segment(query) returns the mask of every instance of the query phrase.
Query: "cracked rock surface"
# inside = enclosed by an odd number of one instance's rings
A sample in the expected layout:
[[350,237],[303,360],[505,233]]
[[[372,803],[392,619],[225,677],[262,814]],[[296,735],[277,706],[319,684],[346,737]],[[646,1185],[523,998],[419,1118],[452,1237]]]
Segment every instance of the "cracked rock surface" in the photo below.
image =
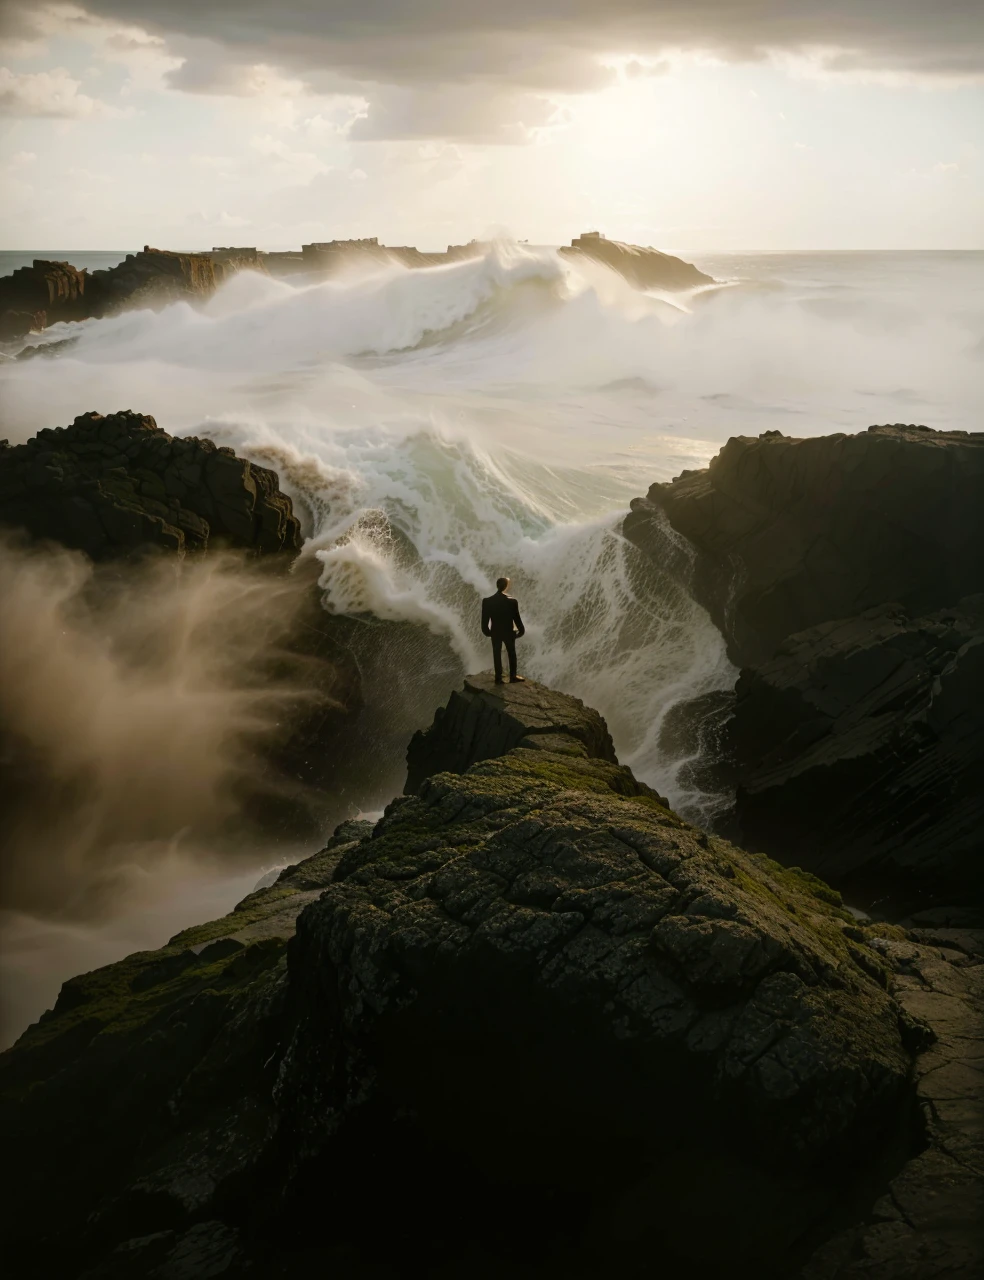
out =
[[926,1148],[902,1167],[863,1223],[839,1234],[820,1249],[802,1274],[806,1280],[973,1280],[984,1272],[984,930],[918,927],[904,936],[875,943],[894,966],[894,995],[909,1016],[931,1029],[933,1040],[916,1060],[917,1095],[925,1131]]
[[915,928],[859,923],[822,880],[729,845],[682,821],[613,757],[603,720],[573,700],[536,685],[493,687],[487,677],[469,677],[456,708],[437,718],[425,746],[436,760],[508,730],[518,741],[470,764],[424,777],[372,827],[341,828],[331,846],[248,898],[231,916],[66,985],[57,1008],[0,1060],[20,1179],[11,1221],[30,1240],[44,1223],[55,1274],[99,1280],[204,1276],[486,1277],[733,1276],[769,1280],[968,1280],[977,1261],[967,1215],[979,1190],[980,951],[977,934],[942,923]]

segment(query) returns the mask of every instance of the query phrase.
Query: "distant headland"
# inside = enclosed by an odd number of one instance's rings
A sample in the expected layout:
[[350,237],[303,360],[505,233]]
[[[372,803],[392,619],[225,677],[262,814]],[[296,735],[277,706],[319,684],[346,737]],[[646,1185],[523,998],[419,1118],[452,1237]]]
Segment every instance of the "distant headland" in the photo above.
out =
[[[485,255],[492,244],[475,240],[432,253],[409,246],[387,246],[372,238],[305,243],[298,251],[266,252],[253,247],[218,246],[205,253],[162,250],[147,245],[112,268],[89,272],[64,261],[41,259],[0,278],[0,344],[15,345],[54,324],[102,317],[135,307],[158,308],[175,301],[205,301],[228,277],[241,271],[261,272],[274,278],[296,280],[326,278],[357,265],[396,263],[411,269],[442,267]],[[606,239],[599,231],[586,232],[558,250],[564,257],[589,259],[612,269],[636,289],[685,290],[714,282],[711,277],[681,259],[654,249]]]

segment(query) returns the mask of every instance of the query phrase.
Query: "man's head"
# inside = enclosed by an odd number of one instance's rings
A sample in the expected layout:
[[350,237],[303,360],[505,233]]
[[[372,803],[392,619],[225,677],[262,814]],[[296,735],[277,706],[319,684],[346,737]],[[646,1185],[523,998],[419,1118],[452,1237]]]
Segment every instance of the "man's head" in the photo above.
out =
[[497,591],[504,592],[510,587],[510,579],[507,577],[501,577],[496,580]]

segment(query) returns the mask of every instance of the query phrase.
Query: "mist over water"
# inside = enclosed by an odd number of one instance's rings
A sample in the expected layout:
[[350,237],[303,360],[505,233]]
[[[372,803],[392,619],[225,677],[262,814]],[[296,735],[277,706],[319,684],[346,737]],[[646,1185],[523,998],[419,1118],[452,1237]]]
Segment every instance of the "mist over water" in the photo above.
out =
[[[797,436],[861,430],[875,422],[922,422],[932,426],[977,429],[984,347],[984,254],[696,255],[697,264],[724,283],[685,295],[640,295],[602,267],[574,264],[549,250],[503,244],[485,258],[423,272],[388,266],[335,281],[297,286],[254,275],[237,275],[200,312],[182,304],[49,331],[48,338],[79,337],[63,357],[0,367],[5,429],[13,443],[89,410],[139,409],[174,434],[205,434],[277,469],[306,524],[306,555],[318,558],[326,608],[355,616],[421,624],[434,641],[389,676],[401,685],[393,738],[425,722],[462,673],[491,665],[478,625],[479,602],[499,573],[510,575],[528,627],[520,658],[524,673],[575,694],[607,716],[620,758],[686,813],[706,820],[722,801],[696,784],[686,750],[661,731],[668,712],[680,700],[732,686],[735,676],[714,626],[672,575],[644,560],[618,533],[630,498],[687,467],[703,466],[729,436],[778,429]],[[396,756],[391,776],[358,800],[376,810],[399,788],[402,761]],[[370,711],[389,716],[392,689],[369,690]],[[188,904],[187,924],[215,913],[214,896]],[[144,946],[164,941],[150,930]]]

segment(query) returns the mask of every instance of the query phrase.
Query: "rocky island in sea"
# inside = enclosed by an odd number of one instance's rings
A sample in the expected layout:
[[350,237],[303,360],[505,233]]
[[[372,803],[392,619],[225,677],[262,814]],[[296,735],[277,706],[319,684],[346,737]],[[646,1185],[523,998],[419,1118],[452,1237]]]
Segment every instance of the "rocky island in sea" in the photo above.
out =
[[[112,315],[131,308],[160,308],[176,301],[205,302],[223,282],[240,271],[252,271],[297,282],[324,279],[346,269],[394,263],[410,269],[433,268],[483,256],[491,245],[474,240],[464,245],[449,245],[444,252],[425,252],[411,246],[387,246],[372,238],[307,243],[297,252],[264,252],[252,247],[216,247],[208,252],[173,252],[145,246],[114,267],[90,272],[65,262],[40,259],[0,279],[0,342],[25,356],[58,354],[71,337],[44,344],[25,344],[28,337],[56,324]],[[691,264],[659,251],[607,240],[599,232],[588,232],[561,249],[561,254],[581,256],[606,265],[637,289],[683,290],[714,281]]]
[[[685,820],[618,759],[604,719],[577,699],[534,682],[497,688],[484,673],[469,675],[408,744],[406,786],[377,821],[351,821],[225,915],[65,984],[56,1004],[0,1058],[5,1150],[18,1175],[8,1197],[7,1254],[32,1259],[32,1274],[103,1280],[192,1277],[689,1275],[844,1280],[971,1280],[982,1264],[984,957],[982,739],[984,435],[896,425],[802,441],[771,433],[730,441],[708,468],[650,488],[626,520],[624,533],[706,604],[742,670],[735,693],[683,709],[676,729],[704,742],[708,762],[735,782],[735,806],[712,831]],[[278,573],[291,570],[300,542],[297,516],[275,473],[201,439],[175,440],[141,414],[88,415],[0,454],[0,519],[29,539],[76,548],[111,568],[148,555],[181,564],[234,547]],[[322,612],[318,622],[339,708],[269,766],[316,788],[300,762],[359,756],[359,662],[348,661],[346,621]]]

